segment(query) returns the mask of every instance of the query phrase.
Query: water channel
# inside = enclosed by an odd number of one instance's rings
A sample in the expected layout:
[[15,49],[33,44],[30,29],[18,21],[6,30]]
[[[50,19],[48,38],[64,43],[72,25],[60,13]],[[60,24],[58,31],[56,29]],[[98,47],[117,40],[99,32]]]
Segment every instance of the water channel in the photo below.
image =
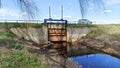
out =
[[82,68],[120,68],[120,59],[117,58],[109,55],[103,54],[89,54],[91,55],[86,55],[82,56],[72,57],[70,58],[71,60],[79,65],[82,65]]

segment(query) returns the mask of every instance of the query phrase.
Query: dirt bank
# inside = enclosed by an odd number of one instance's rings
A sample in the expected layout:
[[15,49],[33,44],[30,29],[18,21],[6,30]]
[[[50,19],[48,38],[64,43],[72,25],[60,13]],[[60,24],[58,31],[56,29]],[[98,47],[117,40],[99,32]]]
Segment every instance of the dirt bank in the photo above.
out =
[[46,64],[51,68],[81,68],[81,66],[79,66],[71,61],[70,59],[66,58],[61,55],[59,55],[57,51],[52,49],[40,49],[39,47],[33,46],[35,45],[31,43],[33,42],[23,40],[21,39],[17,39],[19,42],[23,43],[28,50],[29,52],[33,53],[37,53],[40,55],[38,56],[40,60]]
[[105,35],[104,36],[96,37],[93,36],[85,38],[84,39],[80,44],[89,48],[96,51],[96,53],[103,53],[107,54],[120,58],[120,37],[117,37]]
[[70,51],[75,52],[71,54],[73,54],[78,53],[76,55],[92,54],[95,53],[102,53],[107,54],[120,58],[120,25],[97,25],[95,30],[91,32],[86,36],[82,38],[80,39],[82,40],[78,40],[80,41],[75,43],[78,43],[74,45],[78,45],[73,47],[73,50]]

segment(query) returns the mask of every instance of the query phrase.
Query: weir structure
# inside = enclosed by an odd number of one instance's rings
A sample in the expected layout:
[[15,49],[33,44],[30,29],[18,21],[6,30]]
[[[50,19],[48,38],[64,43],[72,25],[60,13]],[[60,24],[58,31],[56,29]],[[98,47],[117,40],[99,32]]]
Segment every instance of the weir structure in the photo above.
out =
[[57,19],[45,19],[44,22],[47,27],[48,39],[48,44],[50,44],[49,48],[51,49],[55,49],[61,54],[66,54],[67,52],[67,20],[59,19],[61,20]]
[[47,28],[48,38],[48,43],[49,47],[47,47],[51,49],[55,49],[60,53],[58,54],[66,55],[67,53],[67,20],[63,20],[63,5],[61,8],[61,19],[52,19],[51,16],[51,10],[49,5],[49,19],[44,19],[44,23]]

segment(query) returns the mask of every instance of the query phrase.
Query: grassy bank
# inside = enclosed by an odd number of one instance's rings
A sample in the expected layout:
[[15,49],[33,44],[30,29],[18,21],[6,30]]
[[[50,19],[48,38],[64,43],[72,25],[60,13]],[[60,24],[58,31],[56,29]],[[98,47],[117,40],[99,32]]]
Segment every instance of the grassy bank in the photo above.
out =
[[[10,27],[35,27],[36,28],[44,26],[44,24],[42,23],[22,23],[18,22],[20,23],[9,22],[5,23],[6,22],[0,22],[0,26],[2,26],[7,27],[5,26]],[[90,24],[80,24],[68,23],[68,27],[94,27],[96,25]]]
[[91,24],[68,24],[68,27],[79,27],[77,28],[82,27],[95,27],[95,25]]
[[4,23],[6,22],[0,22],[0,26],[7,27],[35,27],[36,28],[44,26],[42,25],[44,24],[38,23],[18,23],[10,22]]
[[8,31],[4,31],[6,32],[0,32],[0,68],[48,68],[48,66],[46,66],[46,64],[42,62],[39,58],[39,55],[37,53],[33,53],[35,54],[29,52],[24,46],[23,44],[18,42],[14,40],[15,35]]
[[95,30],[90,33],[89,34],[97,36],[106,35],[116,36],[120,36],[120,25],[118,24],[112,24],[110,25],[95,25]]

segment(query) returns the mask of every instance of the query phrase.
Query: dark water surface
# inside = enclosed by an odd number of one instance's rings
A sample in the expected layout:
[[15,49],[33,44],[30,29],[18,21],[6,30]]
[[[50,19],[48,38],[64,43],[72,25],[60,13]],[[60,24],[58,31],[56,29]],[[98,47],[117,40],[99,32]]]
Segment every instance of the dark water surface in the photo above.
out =
[[75,62],[79,64],[77,65],[82,65],[83,68],[120,68],[120,59],[114,57],[104,54],[92,54],[90,55],[81,56],[75,57],[70,58]]

